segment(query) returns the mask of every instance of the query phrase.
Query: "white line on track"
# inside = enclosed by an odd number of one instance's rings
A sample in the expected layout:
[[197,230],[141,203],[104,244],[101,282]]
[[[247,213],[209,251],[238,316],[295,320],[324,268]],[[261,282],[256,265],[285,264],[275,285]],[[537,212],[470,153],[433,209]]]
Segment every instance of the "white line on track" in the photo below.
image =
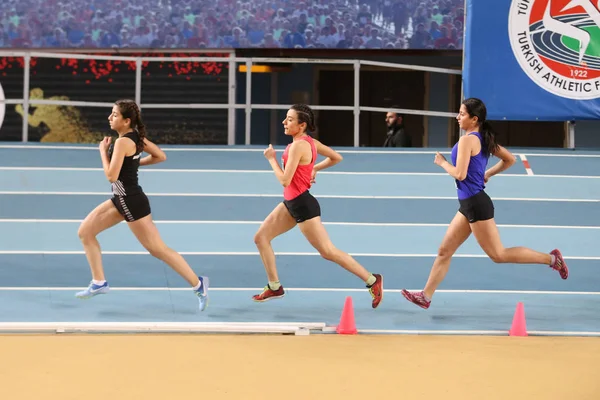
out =
[[[313,192],[317,198],[352,199],[402,200],[450,200],[457,201],[455,196],[418,196],[386,195],[337,195],[321,194]],[[166,193],[152,192],[148,192],[147,195],[153,197],[248,197],[271,198],[282,198],[282,194],[232,193],[202,193],[170,192]],[[109,197],[113,195],[109,192],[81,191],[0,191],[0,195],[61,195],[70,196],[100,196]],[[595,203],[600,202],[600,199],[555,198],[501,197],[496,197],[492,196],[492,201],[522,201],[545,202],[590,202]]]
[[[420,154],[435,155],[438,151],[444,154],[450,154],[450,149],[412,150],[356,150],[344,148],[335,148],[339,153],[354,154],[378,154],[401,155]],[[264,149],[258,147],[254,148],[236,147],[220,147],[216,148],[210,147],[173,147],[165,146],[161,148],[167,152],[259,152],[263,153]],[[98,146],[42,145],[29,145],[5,144],[0,146],[0,149],[36,149],[59,150],[67,150],[98,151]],[[515,149],[507,148],[511,151],[528,156],[541,157],[560,157],[583,158],[600,158],[600,154],[582,154],[575,152],[553,153],[533,152],[529,148],[525,153],[519,149]],[[279,148],[284,146],[276,146]]]
[[[152,173],[194,173],[217,174],[272,174],[272,170],[226,169],[188,169],[166,168],[142,168],[139,174]],[[444,172],[405,172],[383,171],[321,171],[319,175],[339,175],[364,176],[449,176]],[[526,167],[526,174],[519,174],[503,173],[494,177],[494,179],[533,177],[541,179],[600,179],[600,175],[581,175],[533,174],[531,168]],[[58,172],[103,172],[102,168],[90,167],[63,167],[1,166],[0,170],[9,171],[51,171]],[[524,157],[524,155],[519,156]]]
[[[582,296],[599,296],[600,292],[568,291],[545,291],[523,290],[458,290],[437,290],[436,293],[459,294],[522,294],[533,295]],[[191,291],[186,287],[178,287],[174,288],[168,287],[115,287],[111,286],[111,291]],[[55,291],[69,291],[81,289],[81,287],[0,287],[0,291],[38,291],[42,290]],[[352,288],[290,288],[286,287],[286,291],[311,292],[355,292],[360,293],[365,291],[364,289]],[[236,287],[211,287],[209,291],[224,292],[237,292],[260,291],[264,288]],[[385,289],[386,293],[400,293],[402,289]],[[419,289],[407,289],[410,290],[421,290]]]
[[[16,250],[0,250],[0,255],[85,255],[84,250]],[[350,255],[354,257],[371,257],[394,258],[435,258],[438,254],[414,253],[357,253],[351,252]],[[179,251],[179,254],[191,256],[259,256],[259,252],[251,251],[240,252],[226,251],[203,252],[201,251]],[[139,251],[103,250],[102,255],[141,255],[150,256],[147,251]],[[275,252],[276,256],[320,256],[319,252]],[[595,261],[600,260],[600,256],[576,256],[563,254],[564,259],[569,260],[578,260]],[[487,254],[460,254],[453,254],[453,258],[488,258]]]
[[[324,225],[339,226],[368,226],[391,227],[448,227],[449,223],[388,223],[366,222],[333,222],[323,221]],[[159,224],[179,224],[186,225],[190,224],[223,225],[259,225],[263,222],[262,220],[250,221],[246,220],[242,221],[230,220],[155,220],[154,223]],[[515,228],[520,229],[524,228],[539,229],[575,229],[596,230],[600,229],[600,226],[541,225],[533,224],[498,224],[497,226],[501,228]],[[0,219],[0,223],[34,223],[79,224],[84,220],[80,219]]]

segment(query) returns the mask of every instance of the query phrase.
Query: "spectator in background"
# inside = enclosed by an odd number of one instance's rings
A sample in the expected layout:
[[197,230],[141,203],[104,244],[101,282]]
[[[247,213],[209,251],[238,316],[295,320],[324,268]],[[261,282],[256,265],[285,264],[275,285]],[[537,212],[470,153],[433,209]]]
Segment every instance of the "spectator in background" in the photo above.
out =
[[288,48],[294,48],[297,46],[305,47],[305,39],[303,35],[299,33],[296,24],[291,24],[291,31],[285,36],[284,40],[283,47]]
[[421,22],[417,27],[417,31],[412,36],[410,40],[410,48],[418,48],[423,49],[427,47],[432,44],[431,36],[425,29],[425,25]]
[[369,11],[368,6],[364,3],[361,7],[360,11],[357,16],[357,21],[361,27],[372,23],[372,15]]
[[305,13],[301,13],[303,14],[299,14],[298,18],[299,20],[298,25],[298,29],[299,33],[304,34],[306,29],[309,24],[307,21],[307,14]]
[[251,45],[257,45],[263,41],[265,34],[266,23],[260,27],[258,21],[254,20],[249,23],[249,26],[247,32],[247,37]]
[[278,42],[276,41],[271,33],[267,33],[264,37],[261,47],[266,48],[279,48],[280,46]]
[[53,33],[55,34],[52,36],[48,36],[46,40],[47,46],[48,47],[53,47],[57,48],[68,47],[68,42],[66,38],[66,36],[64,32],[61,28],[55,28]]
[[223,37],[218,35],[220,34],[218,32],[215,28],[210,34],[208,41],[207,47],[210,48],[221,48],[225,47],[225,45]]
[[298,18],[302,15],[304,15],[306,19],[307,16],[308,18],[308,11],[305,2],[300,2],[299,4],[299,8],[295,10],[292,14],[293,17],[297,17]]
[[439,24],[435,21],[432,21],[430,27],[429,33],[431,37],[434,42],[438,39],[443,37],[443,35],[439,28]]
[[228,36],[225,38],[225,42],[230,46],[234,48],[240,48],[241,46],[241,39],[242,29],[238,27],[236,27],[232,29],[232,36]]
[[103,36],[100,43],[102,48],[110,48],[114,46],[120,47],[121,45],[121,37],[111,29],[111,30],[106,31]]
[[438,6],[434,6],[432,12],[431,19],[436,22],[438,26],[442,24],[443,22],[443,16],[439,11],[439,10]]
[[365,47],[371,49],[379,49],[383,48],[383,41],[378,37],[378,33],[379,33],[377,29],[373,29],[370,31],[371,37],[367,42],[366,41]]
[[344,30],[344,39],[340,40],[337,45],[337,48],[341,48],[345,49],[347,48],[351,48],[353,40],[352,35],[350,30],[346,30],[345,32]]
[[305,43],[306,47],[311,46],[311,45],[316,47],[317,43],[314,39],[313,31],[310,29],[306,29],[304,33],[305,37]]
[[392,7],[392,18],[394,25],[395,34],[399,35],[407,31],[409,21],[409,17],[410,13],[409,11],[407,2],[400,0],[396,0]]
[[345,39],[345,28],[343,24],[341,23],[339,23],[337,28],[337,32],[333,35],[336,41],[336,46],[337,48],[337,43]]
[[323,45],[323,47],[330,48],[335,47],[338,42],[332,34],[331,35],[330,28],[326,26],[322,28],[320,37],[318,43]]
[[[394,112],[388,112],[385,119],[388,130],[387,132],[387,136],[383,145],[383,147],[412,147],[412,141],[410,135],[405,132],[403,121],[403,116]],[[401,107],[395,106],[390,107],[393,108],[399,108]]]

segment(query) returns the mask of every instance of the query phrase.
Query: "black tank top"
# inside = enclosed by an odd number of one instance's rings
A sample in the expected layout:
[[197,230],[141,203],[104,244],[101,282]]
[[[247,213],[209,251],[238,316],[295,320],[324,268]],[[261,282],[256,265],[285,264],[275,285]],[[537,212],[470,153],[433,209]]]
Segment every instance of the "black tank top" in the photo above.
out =
[[[138,185],[138,172],[141,156],[141,152],[136,152],[134,155],[125,157],[117,180],[112,183],[112,191],[114,195],[123,196],[127,196],[137,194],[142,192],[142,188]],[[134,131],[121,136],[126,137],[134,141],[137,147],[139,139],[138,131]],[[109,160],[112,158],[114,147],[114,143],[109,146],[108,154]]]

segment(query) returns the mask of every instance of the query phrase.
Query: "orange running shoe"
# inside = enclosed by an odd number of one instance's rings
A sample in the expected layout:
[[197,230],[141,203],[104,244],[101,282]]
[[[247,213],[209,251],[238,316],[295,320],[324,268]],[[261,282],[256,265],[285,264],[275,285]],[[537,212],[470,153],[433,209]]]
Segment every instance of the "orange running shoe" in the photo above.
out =
[[382,275],[378,274],[372,274],[376,279],[375,283],[374,283],[369,287],[368,285],[367,287],[373,299],[372,304],[372,308],[377,308],[383,298],[383,279]]
[[253,296],[252,299],[257,302],[262,302],[270,300],[284,297],[285,293],[283,286],[280,286],[277,290],[273,290],[267,285],[261,293]]

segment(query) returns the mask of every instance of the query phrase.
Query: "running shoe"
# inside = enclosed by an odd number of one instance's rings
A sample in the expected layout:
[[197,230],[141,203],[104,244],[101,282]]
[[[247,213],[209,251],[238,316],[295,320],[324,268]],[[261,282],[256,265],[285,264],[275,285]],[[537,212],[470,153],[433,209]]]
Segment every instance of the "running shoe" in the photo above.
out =
[[422,308],[427,309],[428,309],[431,303],[431,301],[426,299],[423,291],[413,292],[407,291],[406,289],[402,289],[401,293],[407,300],[417,305]]
[[208,302],[208,297],[209,277],[199,276],[199,281],[200,279],[201,284],[200,288],[198,290],[194,290],[194,292],[197,296],[199,301],[199,307],[200,311],[204,311],[206,309]]
[[109,284],[105,281],[103,285],[99,285],[95,284],[91,281],[88,287],[83,291],[78,292],[74,295],[78,298],[83,299],[88,299],[97,295],[109,293],[110,289]]
[[373,298],[372,303],[372,308],[377,308],[383,298],[383,279],[382,275],[378,274],[373,274],[376,280],[371,286],[367,286],[372,297]]
[[569,271],[567,265],[564,260],[561,253],[558,249],[554,249],[549,253],[555,256],[555,262],[549,267],[551,268],[558,271],[562,279],[566,280],[567,279],[569,275]]
[[277,290],[273,290],[267,285],[260,294],[256,294],[251,298],[256,302],[264,302],[269,300],[276,299],[284,297],[285,293],[283,286],[280,286]]

